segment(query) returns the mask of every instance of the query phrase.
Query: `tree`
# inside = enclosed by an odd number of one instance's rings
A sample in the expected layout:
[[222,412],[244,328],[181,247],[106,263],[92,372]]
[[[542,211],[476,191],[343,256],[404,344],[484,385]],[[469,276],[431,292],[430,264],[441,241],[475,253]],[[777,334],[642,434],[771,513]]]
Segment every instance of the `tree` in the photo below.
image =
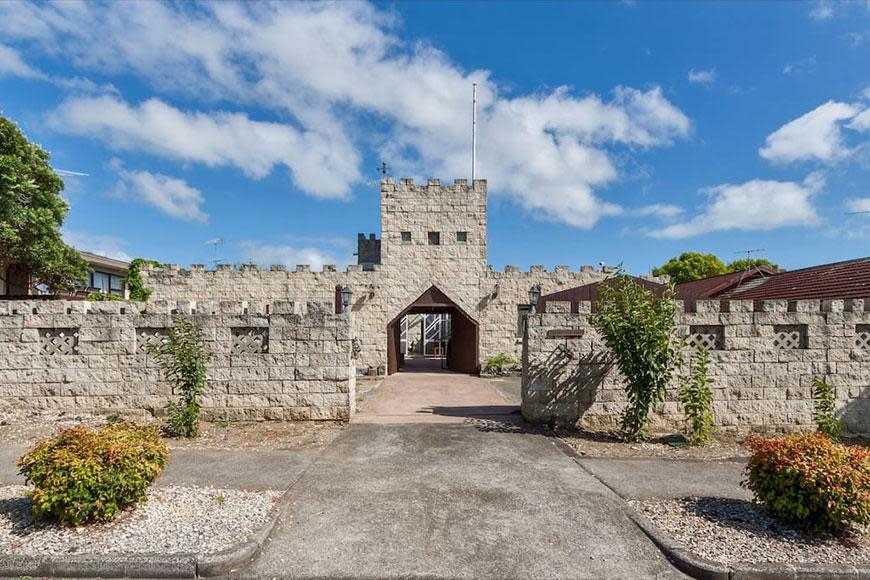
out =
[[742,272],[757,267],[766,267],[778,271],[785,271],[777,265],[764,258],[745,258],[732,261],[727,266],[727,272]]
[[678,360],[678,350],[675,295],[672,284],[660,296],[636,282],[632,277],[620,271],[615,277],[599,285],[596,309],[590,321],[614,356],[617,367],[623,376],[627,403],[621,418],[622,437],[627,441],[640,441],[645,438],[649,411],[664,400],[665,389],[672,379]]
[[666,275],[670,276],[672,282],[676,284],[723,274],[727,272],[723,262],[713,254],[704,254],[697,252],[685,252],[678,257],[671,259],[664,265],[653,270],[653,275],[657,276]]
[[60,229],[69,208],[60,193],[65,185],[48,163],[49,154],[39,146],[29,142],[14,123],[6,118],[0,116],[0,263],[5,267],[14,264],[22,266],[32,275],[48,286],[51,291],[73,291],[76,283],[84,279],[90,268],[77,251],[62,240]]

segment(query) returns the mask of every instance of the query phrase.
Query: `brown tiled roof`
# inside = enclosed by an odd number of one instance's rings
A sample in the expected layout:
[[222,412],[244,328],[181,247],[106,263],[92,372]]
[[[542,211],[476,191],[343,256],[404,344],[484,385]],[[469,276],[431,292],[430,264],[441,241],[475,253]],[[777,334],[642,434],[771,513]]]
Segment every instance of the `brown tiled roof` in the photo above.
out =
[[777,274],[778,270],[762,266],[748,271],[735,272],[677,284],[675,289],[679,298],[686,301],[709,299],[715,298],[726,292],[733,290],[759,278],[765,278]]
[[[594,312],[598,296],[598,289],[600,284],[606,284],[614,278],[609,278],[602,281],[592,283],[577,287],[567,289],[541,296],[538,301],[536,308],[539,312],[543,312],[544,304],[551,301],[564,302],[571,302],[571,312],[578,313],[578,303],[588,301],[592,302],[592,308]],[[666,287],[664,285],[640,278],[632,276],[633,280],[639,284],[658,293],[664,292]]]
[[784,299],[793,300],[808,299],[829,299],[870,298],[870,256],[857,259],[775,274],[759,285],[749,288],[736,288],[717,297],[723,299],[744,299],[749,300]]

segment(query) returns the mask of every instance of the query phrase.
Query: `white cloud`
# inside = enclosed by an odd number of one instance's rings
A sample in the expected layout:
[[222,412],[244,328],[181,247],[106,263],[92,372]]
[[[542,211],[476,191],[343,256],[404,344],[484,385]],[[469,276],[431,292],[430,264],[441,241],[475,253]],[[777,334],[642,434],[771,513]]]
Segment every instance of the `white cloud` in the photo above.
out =
[[125,251],[126,242],[120,238],[109,235],[99,235],[86,232],[63,229],[62,234],[65,242],[79,250],[90,252],[99,255],[123,261],[129,261],[133,258]]
[[849,155],[849,150],[842,139],[841,122],[852,118],[859,112],[855,106],[839,102],[829,101],[824,104],[781,127],[767,137],[765,146],[758,151],[763,158],[775,163],[786,163],[812,160],[830,163],[843,159]]
[[319,134],[301,132],[290,126],[278,123],[252,121],[246,114],[220,112],[208,114],[199,112],[187,113],[156,99],[150,99],[137,106],[132,106],[113,96],[75,97],[64,102],[50,119],[53,126],[62,131],[101,138],[115,149],[142,151],[174,159],[197,162],[212,166],[234,166],[253,178],[261,178],[269,174],[276,165],[282,164],[292,169],[297,183],[307,190],[323,197],[343,197],[354,179],[358,177],[355,171],[342,172],[340,164],[350,159],[356,165],[355,151],[324,140]]
[[850,128],[860,132],[870,131],[870,106],[867,109],[855,116],[847,126]]
[[824,1],[819,1],[815,7],[811,10],[809,14],[812,19],[821,21],[822,20],[828,20],[832,18],[834,14],[833,8],[830,2]]
[[703,70],[699,70],[691,69],[688,73],[688,82],[696,84],[710,85],[714,83],[716,78],[716,73],[715,69]]
[[[285,165],[300,189],[315,196],[342,198],[361,182],[362,148],[372,148],[400,174],[455,177],[469,174],[470,84],[478,82],[479,130],[479,176],[488,178],[493,195],[505,195],[537,217],[590,228],[601,216],[619,214],[622,208],[598,197],[596,190],[620,179],[619,156],[669,144],[688,135],[690,120],[654,86],[643,90],[617,86],[609,96],[579,95],[565,87],[549,92],[515,95],[490,78],[489,70],[464,71],[441,52],[423,42],[402,39],[392,14],[365,3],[207,4],[192,10],[187,4],[142,3],[132,10],[129,4],[0,4],[0,36],[64,57],[76,67],[105,74],[135,74],[168,96],[132,105],[114,97],[68,100],[55,115],[56,127],[105,140],[116,148],[141,151],[183,161],[236,167],[257,178]],[[199,104],[200,110],[181,110],[170,104],[171,95]],[[234,111],[252,107],[266,111],[267,122]]]
[[710,199],[703,211],[689,221],[675,224],[649,232],[651,236],[659,238],[677,239],[690,237],[709,232],[723,230],[771,230],[779,227],[816,224],[818,219],[810,197],[825,185],[820,175],[812,174],[802,183],[759,180],[754,180],[739,184],[724,184],[702,190]]
[[119,173],[120,179],[112,195],[126,199],[130,199],[150,205],[172,217],[183,220],[204,222],[208,221],[208,215],[201,208],[204,202],[204,197],[199,190],[188,185],[184,180],[146,171],[128,171],[121,169]]
[[350,256],[339,254],[331,250],[314,247],[299,247],[291,245],[272,245],[254,241],[242,241],[239,245],[241,256],[247,262],[251,262],[265,267],[274,264],[283,264],[289,268],[293,268],[298,265],[309,265],[313,271],[320,271],[326,263],[342,267],[355,261]]
[[7,75],[28,78],[44,78],[45,75],[32,67],[25,62],[18,51],[6,45],[0,44],[0,76]]
[[870,196],[865,198],[854,198],[846,201],[846,207],[849,212],[870,212]]
[[669,204],[654,204],[628,211],[627,214],[638,217],[648,217],[671,218],[675,217],[683,213],[684,209],[678,206]]

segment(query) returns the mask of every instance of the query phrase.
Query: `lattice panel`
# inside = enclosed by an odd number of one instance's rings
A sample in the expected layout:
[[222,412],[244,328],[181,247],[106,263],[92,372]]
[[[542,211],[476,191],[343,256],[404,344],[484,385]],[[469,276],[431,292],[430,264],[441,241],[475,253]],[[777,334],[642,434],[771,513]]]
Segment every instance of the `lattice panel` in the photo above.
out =
[[42,354],[51,356],[62,355],[70,355],[78,353],[78,329],[72,328],[64,329],[42,329],[39,331],[40,343],[40,350]]
[[870,325],[856,325],[856,338],[855,345],[857,349],[864,350],[870,350]]
[[151,346],[166,343],[167,328],[136,328],[137,353],[142,354],[149,354]]
[[231,354],[256,354],[268,352],[268,328],[232,328],[232,341]]
[[807,339],[806,341],[807,333],[806,326],[802,325],[778,325],[774,327],[774,333],[773,348],[783,350],[789,350],[806,348]]
[[687,343],[690,348],[704,347],[709,350],[722,350],[724,347],[724,328],[720,325],[701,325],[697,326],[693,325],[690,329],[687,339]]

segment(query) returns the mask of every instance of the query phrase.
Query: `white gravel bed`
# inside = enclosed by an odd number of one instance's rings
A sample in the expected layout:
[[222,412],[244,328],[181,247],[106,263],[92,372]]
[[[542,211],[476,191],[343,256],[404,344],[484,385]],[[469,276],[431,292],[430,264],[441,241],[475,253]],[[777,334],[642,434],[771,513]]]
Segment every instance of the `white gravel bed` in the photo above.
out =
[[870,564],[870,529],[853,529],[845,538],[822,540],[810,537],[780,523],[749,502],[722,498],[685,498],[664,500],[629,500],[629,504],[695,554],[724,564],[745,563]]
[[205,554],[217,552],[242,542],[267,521],[270,512],[281,494],[277,492],[255,492],[197,487],[168,487],[152,489],[147,492],[147,501],[118,515],[110,522],[83,526],[76,528],[33,521],[27,486],[0,486],[0,553],[32,555],[103,554]]

